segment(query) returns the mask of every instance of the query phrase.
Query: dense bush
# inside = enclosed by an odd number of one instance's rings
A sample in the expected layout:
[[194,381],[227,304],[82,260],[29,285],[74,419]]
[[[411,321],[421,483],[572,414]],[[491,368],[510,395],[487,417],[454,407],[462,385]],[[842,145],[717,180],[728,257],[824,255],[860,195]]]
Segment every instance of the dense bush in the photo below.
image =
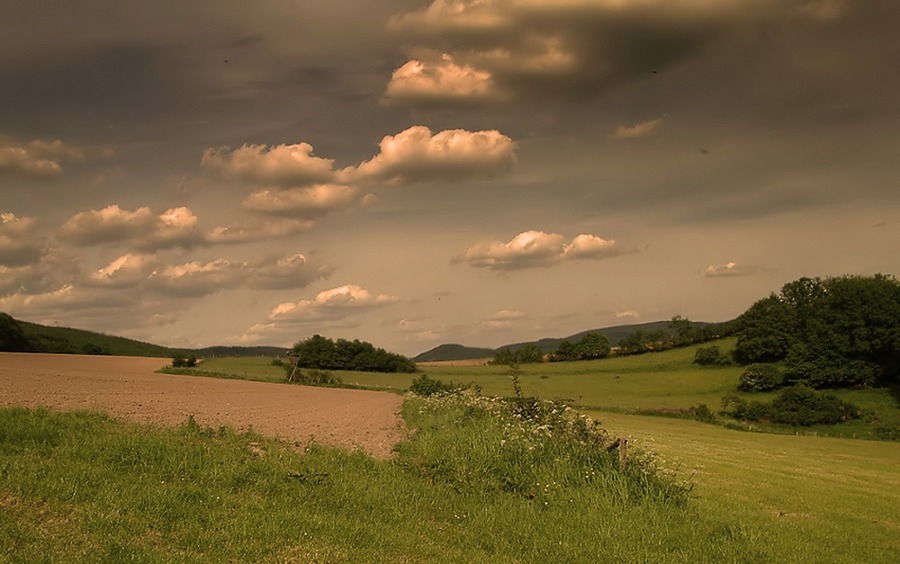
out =
[[370,343],[357,340],[351,341],[339,338],[336,342],[319,335],[315,335],[311,338],[294,345],[293,352],[299,354],[298,368],[313,368],[323,370],[337,370],[410,373],[415,371],[415,363],[404,356],[388,352],[383,349],[375,347]]
[[723,354],[718,346],[699,347],[695,353],[694,362],[696,364],[706,366],[726,366],[731,364],[731,361],[728,356]]
[[179,353],[173,356],[172,367],[177,368],[192,368],[197,365],[198,361],[195,355],[192,354],[186,358],[183,354]]
[[551,362],[582,360],[592,360],[606,358],[611,353],[611,347],[607,338],[601,334],[592,332],[586,334],[574,344],[569,341],[562,341],[556,350],[549,357]]
[[777,366],[770,364],[761,364],[757,363],[750,366],[741,374],[738,389],[745,392],[763,392],[775,390],[783,387],[785,383],[785,376]]
[[528,343],[515,350],[511,348],[504,348],[496,351],[493,359],[490,363],[498,365],[507,365],[522,364],[541,363],[544,359],[544,353],[535,343]]
[[726,396],[723,400],[726,414],[740,420],[787,424],[795,426],[808,426],[818,424],[834,424],[841,423],[860,416],[860,410],[855,406],[842,401],[835,396],[819,392],[805,385],[797,385],[785,389],[770,403],[755,401],[748,402],[735,396]]
[[798,385],[784,389],[772,402],[772,417],[775,422],[806,426],[816,424],[832,424],[844,422],[859,416],[859,409],[853,405],[843,402],[833,395],[818,392],[805,385]]
[[433,379],[422,373],[418,378],[414,379],[410,386],[409,391],[419,396],[428,397],[437,394],[454,392],[464,388],[452,382],[448,384],[438,379]]
[[788,381],[804,383],[815,388],[846,386],[867,386],[879,383],[889,385],[900,378],[900,283],[892,277],[878,274],[870,277],[855,276],[821,279],[802,278],[783,286],[781,291],[755,303],[739,319],[738,340],[733,358],[743,364],[785,360],[785,375]]

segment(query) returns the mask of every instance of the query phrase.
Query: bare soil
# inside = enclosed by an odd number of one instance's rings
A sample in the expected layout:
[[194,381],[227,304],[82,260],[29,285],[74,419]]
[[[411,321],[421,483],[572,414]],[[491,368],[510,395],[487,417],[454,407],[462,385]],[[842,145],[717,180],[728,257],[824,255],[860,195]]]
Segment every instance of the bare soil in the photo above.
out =
[[190,376],[157,374],[153,372],[168,364],[170,359],[127,357],[0,353],[0,407],[19,406],[69,410],[97,410],[141,423],[180,425],[192,415],[199,425],[209,427],[230,426],[238,430],[251,429],[265,436],[280,438],[300,447],[313,438],[318,443],[350,449],[360,449],[378,458],[388,458],[395,444],[405,437],[405,427],[399,415],[402,397],[384,392],[323,388]]

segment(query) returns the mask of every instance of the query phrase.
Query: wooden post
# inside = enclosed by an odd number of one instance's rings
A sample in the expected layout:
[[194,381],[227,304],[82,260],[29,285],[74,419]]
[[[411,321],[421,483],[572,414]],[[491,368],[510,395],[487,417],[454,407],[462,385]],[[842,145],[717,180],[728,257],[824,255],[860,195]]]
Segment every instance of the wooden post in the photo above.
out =
[[300,355],[296,353],[289,353],[288,356],[292,366],[292,370],[288,378],[288,382],[294,382],[295,378],[295,375],[299,361]]
[[624,471],[627,467],[627,438],[623,436],[619,440],[619,459],[620,469]]

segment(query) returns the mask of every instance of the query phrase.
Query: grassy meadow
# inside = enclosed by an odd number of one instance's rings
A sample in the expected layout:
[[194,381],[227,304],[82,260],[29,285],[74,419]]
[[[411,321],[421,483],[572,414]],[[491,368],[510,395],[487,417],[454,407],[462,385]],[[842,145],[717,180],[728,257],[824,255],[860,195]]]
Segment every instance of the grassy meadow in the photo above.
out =
[[[523,562],[890,562],[900,553],[900,443],[820,436],[811,433],[865,437],[872,424],[862,421],[794,433],[785,427],[748,432],[681,418],[658,416],[702,403],[717,411],[723,394],[735,393],[740,367],[699,367],[692,363],[695,347],[658,353],[588,362],[510,366],[421,366],[416,374],[337,373],[345,384],[402,391],[422,372],[445,382],[475,383],[483,393],[425,399],[408,396],[403,415],[412,432],[390,461],[376,461],[364,455],[314,445],[305,451],[248,433],[200,428],[190,420],[177,429],[144,427],[92,413],[59,413],[11,408],[0,410],[0,561],[86,561]],[[284,381],[284,371],[267,357],[205,359],[193,373],[268,381]],[[625,471],[617,466],[616,453],[582,448],[595,439],[570,425],[584,412],[615,436],[628,436],[633,463]],[[523,395],[562,400],[540,420],[502,412],[490,396],[513,396],[512,372],[517,374]],[[900,422],[897,400],[886,389],[836,392],[885,422]],[[574,440],[557,429],[577,430]],[[719,342],[724,351],[734,342]]]

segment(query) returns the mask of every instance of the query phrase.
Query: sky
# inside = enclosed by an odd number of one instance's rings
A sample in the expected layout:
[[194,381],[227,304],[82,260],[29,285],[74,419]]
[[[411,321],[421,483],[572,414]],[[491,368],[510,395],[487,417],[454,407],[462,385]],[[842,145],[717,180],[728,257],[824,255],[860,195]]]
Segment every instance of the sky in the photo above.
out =
[[0,1],[0,309],[19,319],[120,335],[169,346],[290,345],[314,335],[365,341],[412,356],[446,342],[488,347],[682,315],[697,321],[726,321],[796,278],[900,273],[900,3],[893,0],[257,0],[123,2],[116,0]]

